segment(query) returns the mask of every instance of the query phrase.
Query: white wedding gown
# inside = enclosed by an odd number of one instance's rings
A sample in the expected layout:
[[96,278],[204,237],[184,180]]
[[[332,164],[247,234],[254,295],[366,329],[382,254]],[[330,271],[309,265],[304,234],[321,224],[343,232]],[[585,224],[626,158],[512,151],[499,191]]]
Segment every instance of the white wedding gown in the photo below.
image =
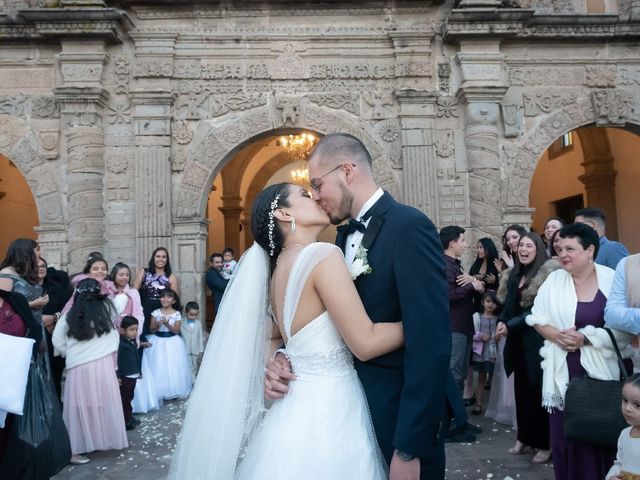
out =
[[283,316],[288,340],[287,351],[297,378],[289,384],[289,393],[268,410],[264,409],[263,392],[264,369],[272,324],[267,312],[269,308],[269,259],[265,251],[255,243],[243,256],[225,293],[203,360],[189,404],[168,477],[172,480],[302,480],[382,480],[387,478],[387,468],[377,444],[364,393],[353,366],[353,359],[326,311],[320,315],[291,337],[291,325],[303,287],[314,267],[338,247],[325,243],[315,243],[304,248],[296,259],[288,281]]
[[314,266],[337,247],[330,244],[317,243],[306,247],[296,259],[287,284],[284,309],[284,326],[288,339],[286,350],[297,378],[289,386],[289,392],[283,399],[275,402],[264,418],[254,437],[250,441],[236,474],[236,479],[323,480],[371,480],[387,478],[386,466],[378,447],[363,390],[353,365],[353,358],[326,311],[291,336],[291,326],[302,290]]

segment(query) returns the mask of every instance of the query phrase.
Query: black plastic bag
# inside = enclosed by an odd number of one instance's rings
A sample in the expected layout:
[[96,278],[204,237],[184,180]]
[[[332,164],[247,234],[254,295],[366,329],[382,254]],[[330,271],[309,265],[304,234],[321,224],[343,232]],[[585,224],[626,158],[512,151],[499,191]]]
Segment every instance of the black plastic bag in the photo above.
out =
[[71,449],[68,433],[62,417],[61,406],[47,372],[44,356],[40,355],[30,365],[24,405],[23,415],[14,417],[6,451],[0,470],[0,480],[39,480],[51,478],[68,464],[71,456]]

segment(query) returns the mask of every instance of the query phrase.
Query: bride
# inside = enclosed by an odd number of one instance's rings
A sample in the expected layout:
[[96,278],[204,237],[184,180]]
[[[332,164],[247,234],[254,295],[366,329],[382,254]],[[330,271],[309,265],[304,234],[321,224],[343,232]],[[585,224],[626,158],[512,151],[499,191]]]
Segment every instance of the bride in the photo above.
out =
[[[268,187],[258,196],[252,210],[252,231],[256,242],[243,256],[223,298],[189,404],[170,470],[169,479],[328,479],[371,480],[387,478],[387,468],[376,441],[365,397],[354,368],[351,352],[363,361],[397,349],[404,343],[401,323],[372,323],[365,312],[340,250],[332,244],[316,242],[318,235],[331,222],[323,209],[299,186],[284,183]],[[272,328],[276,337],[283,337],[295,377],[285,398],[275,401],[269,410],[265,409],[262,387]]]

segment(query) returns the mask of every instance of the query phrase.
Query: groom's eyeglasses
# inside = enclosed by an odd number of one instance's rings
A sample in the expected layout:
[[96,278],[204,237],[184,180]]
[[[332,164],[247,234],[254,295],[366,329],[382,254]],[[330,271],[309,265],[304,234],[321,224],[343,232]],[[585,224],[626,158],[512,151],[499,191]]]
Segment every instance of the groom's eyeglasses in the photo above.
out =
[[323,182],[322,183],[322,179],[345,165],[351,165],[352,167],[356,167],[356,165],[352,163],[344,163],[338,165],[323,175],[319,177],[315,177],[311,179],[310,180],[310,184],[311,188],[315,191],[319,191]]

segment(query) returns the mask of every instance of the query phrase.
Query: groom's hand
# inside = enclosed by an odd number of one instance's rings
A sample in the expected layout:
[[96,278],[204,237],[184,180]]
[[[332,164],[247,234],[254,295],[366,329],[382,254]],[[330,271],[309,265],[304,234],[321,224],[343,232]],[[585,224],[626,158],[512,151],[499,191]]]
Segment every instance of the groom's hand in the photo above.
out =
[[404,461],[400,459],[394,450],[394,453],[391,462],[389,480],[420,480],[420,459],[416,457],[409,461]]
[[295,376],[291,371],[291,364],[284,354],[280,353],[277,353],[274,359],[269,359],[265,370],[264,389],[264,394],[266,398],[273,400],[283,398],[288,391],[288,384],[290,380],[294,380]]

